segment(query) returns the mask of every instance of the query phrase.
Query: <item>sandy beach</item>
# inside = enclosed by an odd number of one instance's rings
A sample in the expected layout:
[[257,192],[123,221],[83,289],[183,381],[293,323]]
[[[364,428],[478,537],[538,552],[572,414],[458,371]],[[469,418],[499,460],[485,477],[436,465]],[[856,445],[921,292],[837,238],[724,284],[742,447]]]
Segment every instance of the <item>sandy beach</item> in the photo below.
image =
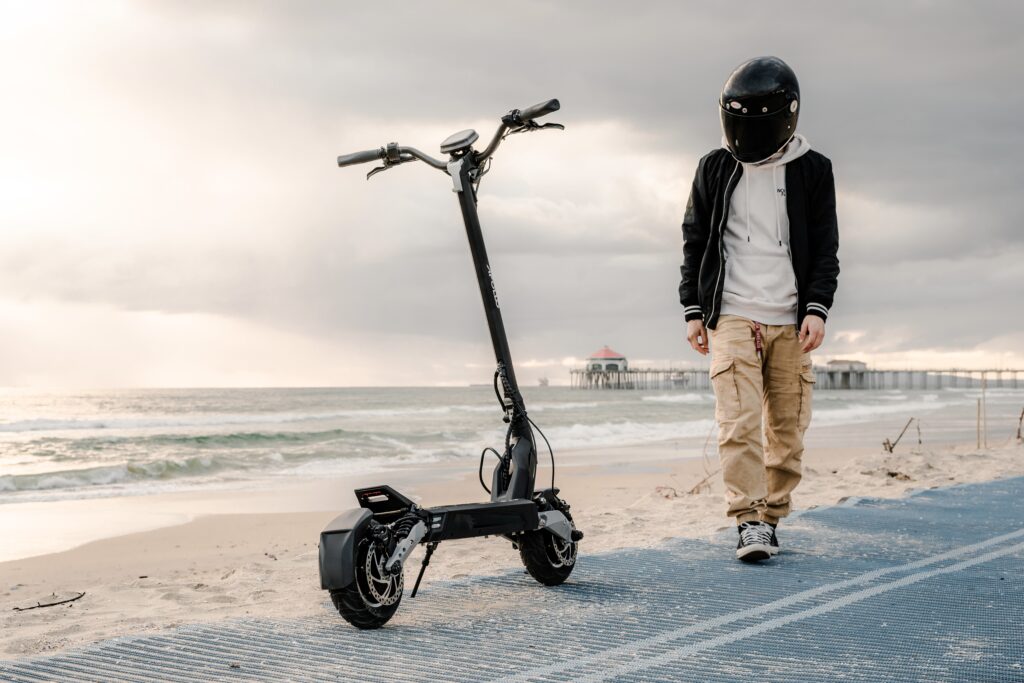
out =
[[[253,491],[206,492],[132,497],[108,501],[72,501],[60,509],[69,518],[102,508],[120,516],[156,510],[165,517],[159,528],[97,540],[65,551],[0,563],[0,657],[15,658],[60,650],[115,636],[151,631],[187,623],[250,616],[293,618],[322,612],[326,596],[318,587],[316,542],[320,528],[340,509],[351,506],[350,489],[380,477],[369,476],[346,479],[295,481]],[[585,531],[578,571],[585,572],[586,556],[628,546],[653,546],[675,536],[708,538],[727,525],[716,457],[702,458],[703,438],[655,444],[578,450],[561,455],[557,483],[571,503],[578,526]],[[811,429],[805,461],[805,478],[794,498],[798,510],[835,504],[851,496],[899,497],[913,490],[1024,475],[1024,448],[1010,436],[991,441],[987,450],[954,442],[917,445],[914,440],[902,442],[893,455],[872,444],[893,433],[897,419],[851,426]],[[431,581],[506,571],[519,567],[518,554],[503,540],[479,539],[443,545],[437,550],[424,582],[423,599],[429,599]],[[388,479],[426,505],[485,499],[472,468],[453,462],[424,473],[389,474]],[[83,598],[60,606],[22,611],[12,609],[74,596],[83,591]],[[406,572],[416,572],[421,551],[417,549]],[[784,523],[779,534],[785,547]],[[537,479],[549,476],[544,468]]]

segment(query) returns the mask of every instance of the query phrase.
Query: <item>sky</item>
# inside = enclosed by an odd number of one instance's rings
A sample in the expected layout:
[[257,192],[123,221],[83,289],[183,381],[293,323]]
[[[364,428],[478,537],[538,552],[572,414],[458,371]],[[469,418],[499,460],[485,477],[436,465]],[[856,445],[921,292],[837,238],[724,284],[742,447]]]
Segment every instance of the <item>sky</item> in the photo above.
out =
[[802,86],[800,132],[835,164],[840,230],[840,285],[816,361],[857,357],[878,368],[1024,368],[1024,232],[1021,228],[1024,91],[1024,5],[1013,2],[522,2],[509,4],[460,2],[0,1],[0,387],[461,385],[488,381],[494,364],[464,231],[448,177],[414,163],[365,180],[366,167],[337,169],[335,156],[396,141],[434,153],[448,134],[472,126],[486,139],[506,111],[557,96],[565,131],[515,136],[500,149],[481,188],[479,211],[520,381],[566,383],[569,368],[606,343],[640,364],[704,367],[707,361],[688,348],[677,291],[682,240],[679,226],[697,160],[721,141],[716,98],[731,69],[751,56],[775,54],[793,66]]

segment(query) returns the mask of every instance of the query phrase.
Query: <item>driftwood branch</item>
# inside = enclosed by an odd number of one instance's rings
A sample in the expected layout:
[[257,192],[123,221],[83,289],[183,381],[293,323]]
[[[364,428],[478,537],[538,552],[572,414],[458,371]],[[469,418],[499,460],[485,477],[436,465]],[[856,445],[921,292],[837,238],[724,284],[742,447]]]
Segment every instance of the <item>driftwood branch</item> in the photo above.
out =
[[[686,492],[686,495],[694,495],[700,493],[704,490],[710,490],[709,480],[721,471],[721,468],[711,471],[711,461],[708,454],[708,449],[711,437],[717,425],[713,423],[706,437],[702,453],[703,468],[706,476]],[[674,487],[665,485],[660,485],[655,487],[655,492],[667,499],[681,498],[684,495]]]
[[712,472],[710,459],[708,455],[708,449],[711,437],[717,425],[713,423],[707,434],[703,448],[702,455],[705,477],[690,489],[687,493],[693,495],[700,493],[706,489],[710,490],[709,480],[721,471],[720,467]]
[[718,423],[713,423],[707,434],[703,447],[702,456],[705,472],[708,472],[710,468],[710,460],[708,456],[708,448],[710,443],[710,439]]
[[[882,444],[884,450],[889,453],[893,453],[896,446],[911,424],[916,418],[911,417],[906,424],[894,442],[891,442],[887,437]],[[918,431],[919,439],[919,445],[920,443],[920,431]]]
[[708,473],[706,477],[699,482],[687,492],[690,494],[696,494],[701,492],[705,487],[710,488],[708,483],[710,479],[721,471],[721,467],[712,472]]
[[37,602],[37,605],[26,607],[14,607],[13,611],[26,611],[41,608],[50,607],[73,602],[82,598],[86,594],[84,591],[77,594],[76,596],[63,600],[46,603]]
[[671,499],[680,497],[679,492],[673,487],[665,485],[660,485],[655,487],[655,492],[667,499]]

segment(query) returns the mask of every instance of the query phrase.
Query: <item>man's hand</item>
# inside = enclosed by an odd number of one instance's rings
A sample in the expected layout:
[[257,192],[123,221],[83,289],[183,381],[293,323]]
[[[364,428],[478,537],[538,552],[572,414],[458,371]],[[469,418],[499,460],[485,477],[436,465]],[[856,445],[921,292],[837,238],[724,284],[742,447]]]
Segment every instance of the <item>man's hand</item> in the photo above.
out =
[[698,319],[687,321],[687,338],[692,347],[698,352],[703,355],[708,355],[708,338],[706,330],[702,320]]
[[823,343],[825,334],[825,323],[823,319],[813,314],[809,314],[804,317],[798,337],[802,345],[802,351],[806,353],[817,348]]

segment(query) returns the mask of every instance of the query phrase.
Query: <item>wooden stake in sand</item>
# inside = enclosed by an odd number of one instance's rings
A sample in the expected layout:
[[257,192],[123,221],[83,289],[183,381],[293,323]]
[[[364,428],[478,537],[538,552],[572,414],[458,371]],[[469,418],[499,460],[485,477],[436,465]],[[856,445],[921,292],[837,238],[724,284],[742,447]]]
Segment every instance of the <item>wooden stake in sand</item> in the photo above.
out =
[[987,407],[986,396],[987,374],[984,370],[982,373],[981,382],[982,395],[981,400],[982,428],[982,446],[987,449]]
[[981,450],[981,400],[979,397],[977,400],[976,433],[977,449]]

